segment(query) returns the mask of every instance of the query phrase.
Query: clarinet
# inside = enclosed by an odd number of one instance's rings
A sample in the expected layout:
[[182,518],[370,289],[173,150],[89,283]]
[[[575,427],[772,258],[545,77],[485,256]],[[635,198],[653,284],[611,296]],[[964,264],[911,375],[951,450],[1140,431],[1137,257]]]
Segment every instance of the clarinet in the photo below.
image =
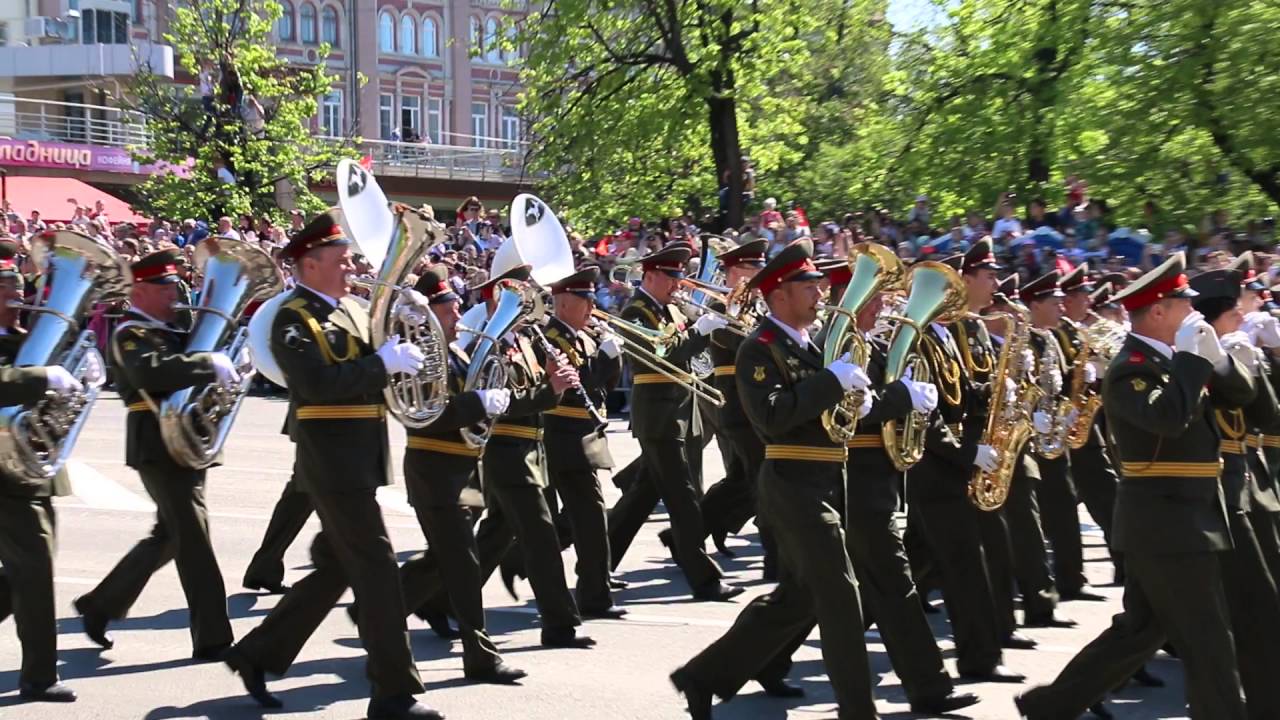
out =
[[[601,435],[608,424],[607,418],[601,413],[588,394],[585,387],[580,382],[573,388],[582,401],[588,413],[596,424],[596,433]],[[552,345],[543,332],[540,326],[532,322],[529,326],[540,343],[544,351],[550,356],[554,357],[562,353]]]

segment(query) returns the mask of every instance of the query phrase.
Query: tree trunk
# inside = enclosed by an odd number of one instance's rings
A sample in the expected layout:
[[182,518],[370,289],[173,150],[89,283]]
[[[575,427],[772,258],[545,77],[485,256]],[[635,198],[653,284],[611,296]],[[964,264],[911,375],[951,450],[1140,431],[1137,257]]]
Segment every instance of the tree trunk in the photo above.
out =
[[714,94],[706,99],[711,142],[717,175],[717,188],[721,187],[722,180],[728,172],[728,197],[723,229],[740,227],[743,223],[744,209],[743,197],[744,183],[742,164],[742,155],[736,119],[736,101],[732,98]]

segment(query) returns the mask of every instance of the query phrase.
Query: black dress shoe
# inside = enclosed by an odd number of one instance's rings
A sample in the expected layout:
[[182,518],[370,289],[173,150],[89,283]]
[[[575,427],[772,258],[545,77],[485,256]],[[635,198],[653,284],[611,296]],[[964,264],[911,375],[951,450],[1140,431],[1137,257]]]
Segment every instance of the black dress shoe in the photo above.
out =
[[1163,679],[1153,674],[1143,665],[1132,677],[1133,682],[1144,687],[1155,688],[1164,687],[1166,683]]
[[231,643],[220,644],[194,650],[192,656],[193,660],[204,662],[220,661],[227,650],[231,647]]
[[1074,628],[1079,624],[1075,621],[1058,617],[1052,610],[1046,614],[1042,615],[1025,615],[1023,624],[1025,627],[1048,628]]
[[803,688],[788,683],[785,678],[779,678],[771,680],[757,680],[758,684],[764,689],[765,694],[771,697],[782,698],[795,698],[804,696],[805,692]]
[[77,695],[71,688],[60,682],[56,681],[50,684],[41,686],[22,682],[19,687],[19,695],[22,700],[34,702],[47,702],[68,703],[76,701]]
[[596,645],[596,641],[591,637],[577,634],[575,627],[568,628],[544,629],[541,634],[541,643],[544,647],[561,648],[576,648],[583,649],[592,647]]
[[1082,588],[1069,593],[1062,593],[1060,599],[1064,601],[1087,601],[1096,602],[1105,601],[1109,598]]
[[693,597],[698,600],[705,601],[727,601],[743,593],[745,588],[737,586],[732,586],[716,581],[714,584],[697,590],[693,593]]
[[372,720],[398,720],[402,719],[421,720],[443,720],[444,716],[437,711],[419,702],[411,695],[405,695],[385,698],[375,698],[370,700],[367,710],[367,719]]
[[619,619],[625,616],[629,612],[626,608],[616,605],[612,605],[599,609],[581,609],[581,614],[584,618],[601,619]]
[[512,685],[527,676],[526,671],[511,667],[500,661],[494,667],[477,671],[465,671],[464,675],[467,680],[478,683]]
[[711,720],[711,707],[713,699],[713,693],[709,690],[700,686],[678,670],[670,675],[670,679],[675,688],[686,698],[687,708],[692,720]]
[[1089,706],[1089,713],[1095,717],[1100,718],[1103,720],[1113,720],[1114,716],[1106,706],[1102,700]]
[[223,654],[222,660],[235,674],[239,675],[246,691],[261,707],[269,709],[277,709],[283,707],[283,703],[269,692],[265,684],[265,671],[242,653],[237,647],[233,646]]
[[630,583],[619,578],[611,576],[608,581],[609,586],[611,590],[622,590],[630,588]]
[[1015,631],[1009,635],[1002,641],[1001,646],[1007,649],[1033,649],[1039,644],[1036,640]]
[[679,565],[679,559],[672,531],[668,528],[658,532],[658,538],[664,547],[666,547],[673,562]]
[[246,589],[252,591],[260,591],[269,594],[284,594],[288,592],[291,587],[280,581],[270,581],[246,577],[241,585]]
[[462,634],[460,630],[454,628],[450,623],[448,613],[423,609],[418,609],[414,614],[428,624],[430,628],[439,638],[449,640],[461,638]]
[[913,713],[929,715],[937,715],[944,714],[973,705],[979,702],[979,697],[972,693],[958,693],[952,692],[944,696],[927,699],[911,703],[910,708]]
[[105,632],[110,618],[95,610],[82,596],[73,600],[73,606],[81,617],[84,631],[88,637],[103,649],[112,649],[115,641]]
[[717,530],[710,533],[711,538],[713,543],[716,548],[718,553],[727,558],[735,558],[736,554],[725,545],[728,535],[727,531]]
[[984,682],[1007,683],[1021,683],[1026,680],[1026,676],[1016,672],[1003,665],[998,665],[990,670],[983,672],[961,672],[960,676],[965,679]]
[[513,600],[518,601],[521,600],[515,588],[515,584],[518,574],[515,569],[507,567],[506,565],[501,565],[499,568],[500,575],[503,585]]

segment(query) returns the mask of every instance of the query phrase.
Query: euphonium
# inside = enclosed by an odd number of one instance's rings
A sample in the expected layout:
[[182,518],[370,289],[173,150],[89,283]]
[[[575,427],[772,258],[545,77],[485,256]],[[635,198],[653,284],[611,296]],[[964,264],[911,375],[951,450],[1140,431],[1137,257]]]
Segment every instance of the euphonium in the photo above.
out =
[[[243,312],[251,302],[281,292],[284,282],[272,258],[258,246],[234,240],[209,238],[200,245],[203,264],[203,280],[199,306],[178,306],[192,311],[194,319],[185,349],[187,353],[219,351],[235,361],[248,342],[248,327],[238,327]],[[180,464],[195,469],[205,469],[217,459],[255,373],[251,367],[241,368],[241,380],[232,386],[214,382],[200,388],[188,387],[174,392],[159,404],[158,415],[162,438],[171,457]]]
[[[884,382],[888,385],[902,378],[909,370],[914,380],[929,383],[932,379],[932,372],[927,361],[917,352],[917,343],[932,342],[924,334],[924,329],[935,320],[949,322],[966,313],[966,289],[959,273],[949,266],[937,261],[923,261],[910,266],[906,281],[910,289],[902,315],[890,318],[899,322],[893,333],[888,352]],[[918,462],[924,451],[924,440],[928,422],[927,414],[912,410],[900,424],[895,420],[886,421],[881,429],[886,451],[896,468],[903,471]]]
[[[43,271],[35,294],[37,305],[14,304],[15,308],[31,312],[35,319],[15,358],[15,367],[61,365],[82,382],[91,356],[96,356],[99,368],[104,368],[93,331],[79,331],[79,319],[97,302],[113,302],[124,297],[131,282],[131,273],[121,259],[111,250],[82,235],[69,231],[56,231],[49,240],[51,246],[37,240],[31,254]],[[99,391],[86,383],[84,389],[67,395],[49,394],[32,407],[16,406],[0,409],[0,464],[9,474],[35,481],[49,480],[59,471],[68,458]]]
[[[1030,320],[1028,310],[1014,305],[1011,313],[992,313],[1006,322],[1005,340],[996,365],[990,377],[991,403],[986,425],[980,443],[992,447],[997,453],[997,468],[989,473],[976,468],[968,486],[968,497],[977,508],[987,511],[998,510],[1007,499],[1013,474],[1020,460],[1022,449],[1032,435],[1027,408],[1032,407],[1039,399],[1040,388],[1026,380],[1031,369],[1024,364],[1030,336]],[[1005,391],[1008,379],[1016,385],[1013,397],[1008,397]]]
[[[476,344],[471,351],[471,359],[465,379],[464,392],[505,388],[508,383],[509,372],[501,353],[501,339],[515,328],[530,309],[532,286],[514,280],[498,280],[495,289],[497,300],[495,307],[477,336]],[[470,448],[484,448],[492,432],[494,419],[488,418],[479,423],[461,430],[462,438]]]
[[[862,242],[854,247],[849,261],[852,269],[852,277],[838,305],[828,317],[828,328],[823,349],[823,365],[829,365],[848,352],[852,361],[862,367],[866,366],[870,356],[870,345],[856,326],[856,315],[880,291],[901,291],[905,275],[905,267],[895,253],[879,243]],[[856,432],[859,411],[864,400],[866,390],[850,390],[835,407],[823,412],[821,420],[832,441],[842,445],[851,440]]]

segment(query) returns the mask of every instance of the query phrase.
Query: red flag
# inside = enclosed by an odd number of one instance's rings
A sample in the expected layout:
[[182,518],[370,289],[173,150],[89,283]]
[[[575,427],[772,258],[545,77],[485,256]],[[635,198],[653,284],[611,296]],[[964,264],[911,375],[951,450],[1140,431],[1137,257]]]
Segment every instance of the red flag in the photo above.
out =
[[373,163],[373,159],[371,155],[364,155],[360,160],[360,164],[363,168],[367,170],[371,170]]
[[604,235],[597,243],[595,247],[595,253],[599,256],[606,256],[610,254],[610,244],[613,239],[613,235]]
[[810,224],[807,218],[807,215],[803,207],[796,207],[794,211],[798,218],[798,226],[803,227],[809,227]]

